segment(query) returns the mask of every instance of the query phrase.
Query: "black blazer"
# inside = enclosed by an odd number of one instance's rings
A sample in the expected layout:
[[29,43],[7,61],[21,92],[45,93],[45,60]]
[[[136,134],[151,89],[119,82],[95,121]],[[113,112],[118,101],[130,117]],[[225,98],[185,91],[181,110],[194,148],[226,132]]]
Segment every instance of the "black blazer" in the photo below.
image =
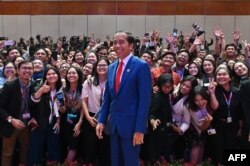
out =
[[[159,119],[161,122],[157,130],[161,128],[163,128],[168,132],[172,131],[172,129],[171,127],[167,127],[167,123],[170,124],[172,124],[172,107],[169,100],[169,95],[165,95],[161,93],[155,93],[157,94],[153,94],[153,97],[151,103],[149,115],[149,124],[151,119]],[[152,131],[152,125],[149,125],[149,131]]]
[[[228,107],[223,94],[225,92],[221,86],[217,86],[215,91],[215,95],[219,104],[218,108],[214,111],[213,116],[213,120],[212,124],[215,129],[224,130],[223,127],[225,127],[221,125],[221,121],[222,122],[226,124],[226,120],[228,116]],[[228,124],[228,126],[233,127],[238,127],[239,125],[239,120],[242,120],[242,110],[240,102],[239,93],[239,89],[235,87],[231,86],[232,96],[230,107],[230,115],[232,118],[232,123]]]
[[[38,124],[38,127],[43,128],[44,128],[48,125],[49,121],[50,112],[51,110],[50,105],[49,101],[50,103],[50,92],[49,92],[47,93],[46,93],[42,95],[40,100],[39,102],[35,102],[31,100],[31,102],[32,106],[36,108],[36,113],[35,111],[34,116]],[[37,89],[36,87],[35,89]]]
[[[10,82],[6,82],[3,87],[0,91],[0,135],[4,136],[5,137],[10,137],[14,129],[14,127],[9,123],[6,120],[8,116],[12,116],[14,118],[18,119],[20,115],[21,107],[21,97],[22,99],[20,85],[19,79],[17,79],[15,80]],[[35,110],[32,106],[31,108],[30,99],[28,104],[31,116],[32,117],[34,117],[34,114]],[[29,96],[33,93],[34,89],[34,85],[32,82],[29,88]]]
[[240,85],[240,95],[239,93],[240,101],[243,113],[243,128],[244,128],[250,131],[250,80],[248,79],[243,81],[242,81]]

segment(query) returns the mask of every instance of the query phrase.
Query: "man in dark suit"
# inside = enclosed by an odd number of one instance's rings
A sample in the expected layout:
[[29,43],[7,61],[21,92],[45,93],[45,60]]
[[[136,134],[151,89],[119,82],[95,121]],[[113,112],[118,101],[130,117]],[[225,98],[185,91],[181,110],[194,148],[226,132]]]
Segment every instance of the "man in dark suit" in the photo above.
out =
[[117,32],[114,37],[114,49],[119,59],[119,60],[111,64],[109,67],[107,80],[103,103],[101,107],[98,119],[98,124],[96,128],[96,134],[101,140],[102,136],[102,133],[109,116],[111,147],[111,160],[112,166],[135,166],[139,165],[139,156],[140,146],[143,142],[143,138],[147,128],[147,122],[152,90],[151,75],[149,67],[147,63],[132,55],[134,38],[130,33],[124,32]]
[[33,92],[33,86],[30,81],[33,73],[33,63],[26,61],[22,61],[18,66],[17,72],[18,74],[18,79],[10,82],[5,83],[3,87],[0,92],[0,133],[3,137],[2,158],[2,166],[12,166],[12,159],[13,153],[15,146],[16,141],[19,141],[20,148],[20,152],[19,165],[25,165],[27,160],[28,145],[29,137],[29,130],[28,126],[31,122],[36,125],[36,122],[32,120],[32,114],[30,106],[29,107],[30,96]]

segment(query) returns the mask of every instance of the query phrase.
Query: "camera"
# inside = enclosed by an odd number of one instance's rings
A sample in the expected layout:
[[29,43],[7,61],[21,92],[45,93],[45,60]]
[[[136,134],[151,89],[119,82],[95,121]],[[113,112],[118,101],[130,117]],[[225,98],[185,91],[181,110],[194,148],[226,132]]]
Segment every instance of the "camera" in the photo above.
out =
[[37,35],[36,38],[39,42],[41,39],[41,35]]
[[197,32],[196,36],[197,35],[198,36],[202,35],[205,31],[203,31],[201,27],[195,22],[192,24],[192,26]]
[[64,106],[64,96],[63,92],[59,92],[56,94],[57,97],[58,102],[59,100],[60,106]]
[[139,56],[140,50],[140,39],[137,37],[135,37],[134,44],[134,54],[137,56]]
[[208,135],[215,135],[216,134],[216,130],[214,129],[210,129],[208,130],[207,131]]
[[199,36],[203,34],[204,33],[206,32],[195,22],[192,24],[193,29],[194,28],[196,32],[197,33],[193,33],[189,40],[190,43],[193,43],[197,35],[198,36]]

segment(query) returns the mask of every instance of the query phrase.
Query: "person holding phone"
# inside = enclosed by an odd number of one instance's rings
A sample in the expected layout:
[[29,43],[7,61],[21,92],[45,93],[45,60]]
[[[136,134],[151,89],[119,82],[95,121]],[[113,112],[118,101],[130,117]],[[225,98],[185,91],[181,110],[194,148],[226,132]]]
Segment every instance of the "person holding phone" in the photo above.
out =
[[33,110],[35,110],[30,104],[30,96],[34,90],[34,84],[30,80],[32,76],[33,72],[33,67],[32,63],[27,61],[22,61],[24,62],[20,62],[17,68],[18,78],[12,81],[6,82],[0,92],[0,119],[1,117],[0,126],[0,134],[3,140],[2,151],[2,155],[1,166],[10,166],[14,164],[12,164],[13,154],[16,142],[19,142],[20,147],[19,156],[19,164],[23,165],[27,164],[27,158],[29,139],[29,127],[28,127],[30,123],[32,118],[34,117]]
[[[64,95],[65,100],[62,112],[63,112],[61,123],[62,125],[62,135],[67,147],[67,155],[65,160],[65,164],[68,165],[75,163],[76,163],[76,159],[77,149],[79,141],[79,135],[81,131],[81,129],[83,118],[83,114],[81,99],[82,88],[83,74],[80,68],[74,67],[72,66],[67,70],[66,75],[66,87],[63,89]],[[59,101],[62,105],[63,100],[59,98]]]
[[[213,119],[211,115],[210,116],[211,111],[210,104],[210,97],[205,88],[200,86],[198,86],[194,88],[194,89],[190,94],[187,100],[188,100],[188,108],[190,112],[191,117],[191,121],[190,130],[192,140],[191,144],[191,148],[190,161],[192,165],[196,165],[201,163],[203,158],[204,150],[205,143],[208,129]],[[213,97],[212,94],[211,97]]]
[[37,109],[36,113],[35,118],[38,124],[32,128],[29,147],[30,147],[29,154],[29,158],[28,165],[30,166],[37,165],[41,164],[45,148],[45,146],[48,152],[47,164],[57,164],[61,161],[60,150],[61,146],[60,141],[60,137],[59,133],[60,129],[60,116],[59,112],[60,106],[57,97],[57,93],[61,91],[62,84],[59,72],[57,69],[51,66],[46,69],[44,73],[43,79],[43,83],[38,89],[31,97],[32,103]]

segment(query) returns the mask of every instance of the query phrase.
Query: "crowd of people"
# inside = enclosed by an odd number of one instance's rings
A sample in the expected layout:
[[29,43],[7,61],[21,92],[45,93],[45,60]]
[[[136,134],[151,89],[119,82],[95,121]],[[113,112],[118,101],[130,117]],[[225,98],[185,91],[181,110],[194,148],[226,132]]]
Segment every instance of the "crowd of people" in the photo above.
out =
[[[128,35],[122,40],[123,35],[117,36],[117,40],[108,36],[103,42],[98,38],[73,36],[68,40],[64,37],[59,38],[55,43],[51,37],[43,37],[39,35],[34,39],[15,41],[10,45],[6,44],[7,39],[0,42],[0,134],[2,138],[2,166],[10,166],[15,164],[32,166],[37,165],[58,165],[62,163],[69,165],[84,165],[88,166],[97,165],[104,166],[115,165],[112,159],[114,156],[112,142],[114,138],[113,133],[117,132],[127,138],[133,137],[122,130],[133,130],[135,133],[132,145],[138,146],[140,165],[153,165],[157,164],[166,165],[179,161],[189,165],[198,165],[205,161],[213,165],[224,165],[223,156],[225,149],[250,149],[250,85],[249,76],[250,54],[250,44],[246,41],[240,41],[241,35],[240,31],[233,31],[232,41],[225,41],[225,35],[220,27],[214,27],[214,37],[209,44],[205,39],[203,31],[199,30],[191,34],[168,33],[165,38],[156,30],[148,33],[141,39]],[[134,97],[126,98],[127,102],[113,99],[112,89],[108,85],[114,85],[115,93],[119,92],[119,84],[111,75],[119,72],[118,61],[120,65],[124,50],[134,57],[139,57],[138,66],[146,63],[148,67],[134,67],[123,69],[123,74],[119,81],[125,79],[128,73],[143,69],[144,77],[138,76],[128,79],[131,83],[126,82],[127,94]],[[130,124],[138,120],[141,123],[147,123],[147,130],[141,129],[142,135],[137,133],[138,123],[135,128],[130,129]],[[127,110],[142,106],[147,121],[135,119],[133,115],[142,114],[141,110],[133,112]],[[113,120],[115,116],[125,116],[111,110],[117,109],[127,112],[126,117],[118,118],[121,127]],[[150,91],[150,100],[142,100],[141,97],[147,97],[146,91]],[[147,79],[147,68],[150,70],[152,80]],[[121,47],[125,42],[129,47]],[[100,125],[109,119],[106,125]],[[142,90],[150,84],[150,88]],[[135,104],[135,100],[141,101]]]

